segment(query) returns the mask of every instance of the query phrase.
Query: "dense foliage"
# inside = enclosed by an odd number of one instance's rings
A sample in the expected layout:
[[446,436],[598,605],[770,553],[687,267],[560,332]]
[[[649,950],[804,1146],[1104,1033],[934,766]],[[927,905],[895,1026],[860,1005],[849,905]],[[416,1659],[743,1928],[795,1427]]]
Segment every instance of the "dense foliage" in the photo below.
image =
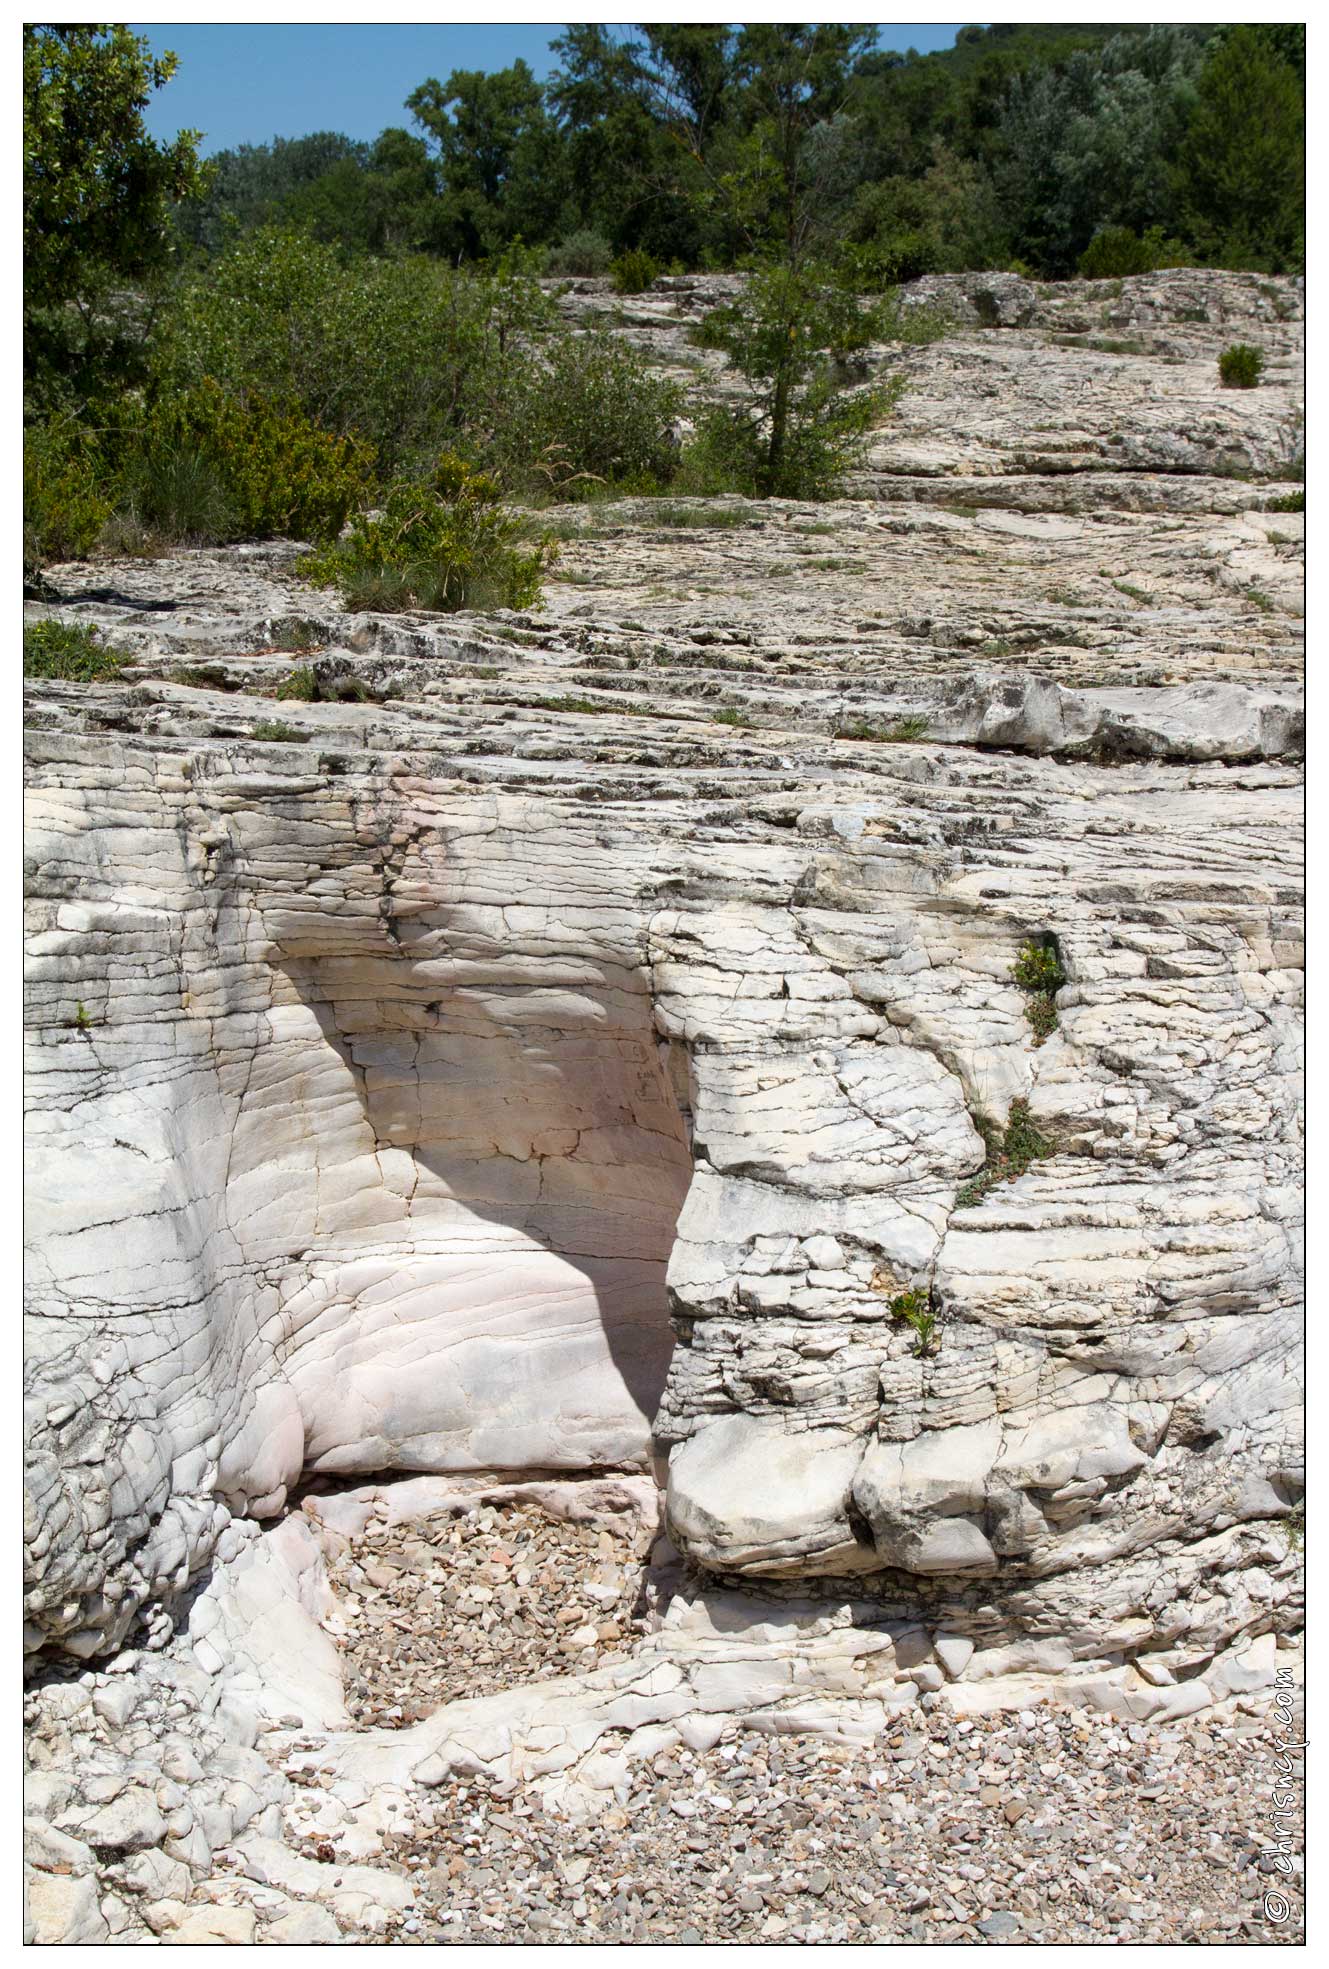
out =
[[[555,271],[605,271],[609,259],[639,250],[663,266],[728,267],[752,249],[751,229],[778,230],[792,186],[819,179],[818,216],[877,280],[971,267],[1023,266],[1037,275],[1066,276],[1105,229],[1155,243],[1135,252],[1136,263],[1196,262],[1285,272],[1300,266],[1304,228],[1304,27],[1281,25],[1127,27],[1024,25],[962,29],[954,49],[922,56],[875,50],[870,28],[658,25],[622,32],[597,24],[570,26],[554,44],[560,66],[542,87],[522,61],[493,75],[467,71],[423,82],[407,102],[418,134],[389,129],[371,146],[325,134],[222,153],[211,190],[184,223],[188,238],[215,251],[229,227],[294,222],[330,242],[377,251],[423,249],[452,261],[487,257],[518,238],[547,249]],[[747,172],[747,211],[724,192]],[[785,115],[800,90],[810,114],[803,125]],[[764,149],[765,175],[750,168]]]
[[1264,363],[1263,354],[1259,349],[1249,344],[1240,343],[1229,345],[1219,356],[1219,370],[1222,383],[1228,387],[1253,388],[1258,384]]
[[[1193,262],[1282,271],[1302,263],[1305,30],[1294,26],[967,27],[944,55],[884,54],[871,27],[753,25],[568,26],[546,85],[525,66],[425,79],[404,105],[414,122],[366,144],[329,131],[226,152],[202,167],[192,132],[162,146],[147,136],[141,111],[175,68],[122,27],[25,28],[25,568],[84,555],[279,534],[314,542],[313,571],[368,606],[528,605],[551,556],[511,512],[512,503],[676,491],[818,498],[835,494],[898,390],[861,360],[868,344],[936,333],[920,312],[899,308],[894,283],[930,271],[994,268],[1107,277]],[[704,322],[698,339],[727,358],[731,388],[712,405],[658,376],[620,335],[571,331],[539,274],[607,276],[624,297],[687,268],[746,270],[745,288]]]
[[132,344],[109,301],[116,285],[158,275],[169,255],[171,206],[201,189],[204,174],[197,157],[197,132],[181,132],[172,145],[157,145],[145,132],[141,110],[175,70],[175,57],[152,58],[147,44],[122,27],[23,26],[24,295],[25,374],[29,393],[48,399],[60,394],[86,397],[105,385],[106,376],[124,371]]

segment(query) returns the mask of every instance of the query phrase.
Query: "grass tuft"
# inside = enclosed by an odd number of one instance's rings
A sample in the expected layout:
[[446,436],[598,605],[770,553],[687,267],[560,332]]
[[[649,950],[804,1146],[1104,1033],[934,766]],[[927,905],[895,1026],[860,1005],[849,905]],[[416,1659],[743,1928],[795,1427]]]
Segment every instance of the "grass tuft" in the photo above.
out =
[[96,682],[117,681],[130,656],[107,644],[93,625],[48,619],[23,625],[23,674],[29,677],[72,682]]

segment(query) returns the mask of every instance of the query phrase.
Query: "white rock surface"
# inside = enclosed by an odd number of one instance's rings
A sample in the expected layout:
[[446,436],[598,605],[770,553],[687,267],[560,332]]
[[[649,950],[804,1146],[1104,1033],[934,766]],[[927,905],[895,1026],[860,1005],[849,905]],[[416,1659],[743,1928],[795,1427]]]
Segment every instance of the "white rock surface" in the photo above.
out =
[[[700,1743],[714,1716],[864,1731],[920,1692],[979,1709],[1050,1681],[1139,1720],[1250,1693],[1299,1614],[1283,1518],[1300,1492],[1300,515],[1268,512],[1297,441],[1297,286],[1184,272],[1097,290],[933,282],[918,297],[963,317],[951,338],[900,356],[912,385],[852,501],[735,509],[743,526],[672,526],[646,501],[581,513],[544,614],[428,620],[347,615],[298,581],[287,545],[56,573],[62,615],[99,620],[135,659],[118,684],[28,683],[28,1646],[77,1665],[131,1646],[118,1673],[42,1686],[51,1743],[159,1738],[188,1697],[216,1735],[170,1746],[184,1804],[119,1765],[61,1801],[68,1748],[35,1771],[40,1837],[209,1874],[215,1851],[279,1838],[282,1800],[256,1780],[269,1728],[293,1712],[337,1771],[408,1786],[478,1762],[507,1781],[613,1794],[654,1731]],[[751,1592],[770,1640],[671,1625],[627,1665],[457,1706],[386,1741],[348,1731],[321,1541],[355,1536],[397,1473],[424,1487],[391,1508],[430,1510],[469,1485],[615,1486],[649,1518],[667,1457],[669,1533],[683,1559]],[[164,1938],[208,1911],[127,1871],[100,1902],[37,1850],[35,1927],[84,1940],[132,1926],[150,1889]],[[1011,969],[1027,940],[1049,935],[1065,967],[1054,1032],[1038,1046]],[[279,706],[300,743],[263,736],[296,618],[313,624],[320,700]],[[710,288],[664,283],[625,330],[671,359]],[[1011,1182],[974,1183],[1014,1112],[1052,1147]],[[1254,393],[1218,389],[1214,356],[1238,333],[1267,343],[1270,380]],[[290,1490],[308,1477],[361,1484],[286,1516]],[[912,1292],[936,1319],[929,1341],[890,1309]],[[713,1586],[685,1600],[698,1622],[741,1604]],[[215,1751],[258,1765],[214,1784]]]

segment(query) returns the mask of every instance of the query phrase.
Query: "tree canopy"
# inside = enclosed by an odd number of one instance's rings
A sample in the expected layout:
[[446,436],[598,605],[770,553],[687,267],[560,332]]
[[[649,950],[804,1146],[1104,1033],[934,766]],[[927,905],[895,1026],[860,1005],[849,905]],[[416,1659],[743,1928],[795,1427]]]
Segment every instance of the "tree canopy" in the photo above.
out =
[[878,49],[871,27],[689,24],[618,28],[573,24],[552,44],[559,66],[542,85],[523,61],[491,73],[465,70],[422,82],[406,103],[418,133],[388,132],[373,146],[319,136],[222,153],[213,189],[187,227],[193,240],[214,251],[226,227],[292,221],[348,248],[433,251],[453,261],[491,256],[517,240],[548,247],[593,233],[614,253],[639,248],[661,264],[725,268],[765,242],[803,232],[805,249],[822,255],[833,238],[847,265],[880,279],[965,267],[1016,266],[1051,278],[1074,272],[1096,238],[1131,236],[1136,253],[1286,271],[1302,263],[1305,27],[1296,25],[1120,27],[1034,23],[962,29],[953,49],[923,55]]

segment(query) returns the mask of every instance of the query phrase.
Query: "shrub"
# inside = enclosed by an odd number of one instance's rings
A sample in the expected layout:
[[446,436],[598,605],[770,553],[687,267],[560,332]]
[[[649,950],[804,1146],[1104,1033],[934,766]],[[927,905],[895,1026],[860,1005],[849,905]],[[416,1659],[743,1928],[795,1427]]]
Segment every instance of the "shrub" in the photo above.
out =
[[276,535],[318,540],[336,535],[351,509],[368,495],[374,459],[372,448],[355,439],[328,434],[294,403],[279,403],[253,390],[226,391],[214,378],[205,378],[189,391],[163,397],[134,432],[124,474],[120,510],[152,536],[193,544]]
[[657,262],[642,249],[633,248],[626,251],[613,261],[610,272],[614,292],[621,295],[638,294],[648,290],[660,271]]
[[267,720],[259,720],[252,728],[251,736],[257,741],[271,743],[308,743],[311,735],[281,721]]
[[112,510],[104,485],[105,469],[98,440],[66,413],[27,427],[24,434],[23,557],[25,570],[86,556],[94,546]]
[[1078,270],[1082,277],[1094,279],[1119,278],[1135,274],[1146,274],[1167,267],[1193,265],[1192,257],[1180,241],[1165,237],[1160,227],[1151,227],[1141,236],[1128,226],[1114,225],[1099,229],[1079,258]]
[[544,538],[522,551],[525,530],[521,522],[502,507],[498,484],[455,458],[444,458],[430,483],[399,481],[388,489],[381,514],[354,518],[349,537],[300,562],[300,571],[316,585],[340,587],[350,609],[421,609],[444,612],[475,607],[527,608],[539,602],[543,574],[557,553],[553,543]]
[[638,352],[606,332],[554,337],[516,376],[501,425],[494,430],[487,450],[501,476],[515,488],[544,491],[563,499],[585,498],[607,488],[654,492],[673,475],[679,461],[674,426],[684,407],[680,387],[651,374]]
[[1246,344],[1234,344],[1225,349],[1219,357],[1219,370],[1222,383],[1227,387],[1250,388],[1258,384],[1264,365],[1263,353],[1254,346]]
[[106,643],[93,625],[48,618],[23,625],[23,670],[25,676],[65,681],[88,682],[115,681],[129,657]]
[[146,431],[125,465],[116,506],[117,529],[112,544],[116,551],[138,552],[153,542],[197,546],[214,544],[241,537],[242,531],[222,468],[205,449],[182,435],[155,441]]
[[355,436],[376,450],[381,471],[403,477],[446,449],[477,449],[506,418],[512,372],[525,360],[532,338],[550,330],[558,311],[530,273],[529,256],[515,250],[472,272],[457,272],[424,258],[345,262],[335,250],[301,234],[265,228],[241,239],[220,259],[183,287],[162,325],[158,369],[168,386],[188,390],[213,377],[230,397],[256,397],[299,409],[320,431]]
[[309,665],[298,665],[278,683],[275,693],[277,700],[316,701],[318,692],[314,671]]
[[547,267],[551,275],[577,277],[598,277],[609,273],[613,257],[613,248],[604,236],[593,229],[581,228],[552,248],[548,254]]
[[1303,490],[1282,495],[1270,501],[1264,510],[1272,512],[1305,512],[1305,495]]
[[848,387],[845,365],[868,349],[880,327],[880,309],[863,308],[824,266],[756,265],[740,295],[707,316],[694,335],[703,346],[722,349],[744,382],[744,396],[736,403],[721,403],[703,413],[683,462],[689,489],[704,493],[735,492],[749,496],[818,499],[837,496],[847,474],[862,458],[868,433],[885,417],[903,387],[898,379],[866,390]]
[[875,339],[884,342],[915,346],[926,346],[946,337],[948,331],[947,321],[937,309],[915,302],[906,305],[896,289],[888,289],[876,307]]

